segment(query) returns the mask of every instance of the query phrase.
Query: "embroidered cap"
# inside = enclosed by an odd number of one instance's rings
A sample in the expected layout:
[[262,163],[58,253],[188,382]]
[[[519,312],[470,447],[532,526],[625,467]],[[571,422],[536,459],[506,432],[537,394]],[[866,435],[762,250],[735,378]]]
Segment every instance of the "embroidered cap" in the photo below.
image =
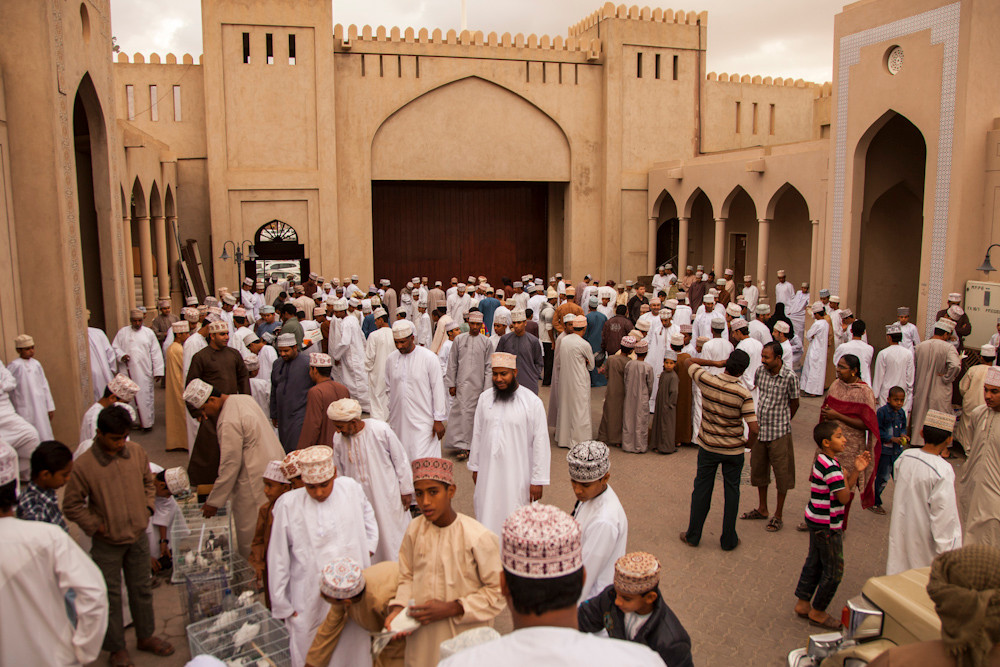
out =
[[326,565],[322,570],[320,586],[321,593],[335,599],[346,600],[356,597],[365,590],[365,581],[361,567],[357,561],[349,557],[342,557],[334,560]]
[[980,348],[980,353],[982,357],[987,357],[991,358],[995,357],[997,352],[996,347],[990,344],[985,344]]
[[301,472],[299,464],[299,458],[303,450],[292,450],[280,463],[281,473],[289,480],[300,476]]
[[333,478],[337,474],[333,459],[333,448],[323,445],[315,445],[301,450],[298,460],[298,465],[302,481],[307,484],[322,484]]
[[469,313],[468,318],[468,323],[483,323],[483,313],[476,311]]
[[110,391],[123,402],[130,402],[141,388],[132,380],[123,374],[119,373],[109,382],[107,386]]
[[571,480],[584,483],[592,482],[600,479],[610,471],[609,449],[605,443],[593,440],[578,442],[567,454],[569,473]]
[[901,317],[904,316],[908,316],[910,315],[910,311],[909,307],[900,307],[898,308],[897,309],[897,316]]
[[891,323],[885,326],[887,335],[900,334],[902,330],[900,325],[897,323]]
[[647,339],[643,338],[637,342],[634,349],[637,354],[644,354],[648,353],[649,343]]
[[322,353],[310,353],[309,358],[309,365],[312,367],[333,367],[333,361],[329,354]]
[[446,459],[433,457],[427,457],[414,460],[411,464],[414,483],[418,481],[425,480],[437,481],[449,485],[454,485],[453,466],[452,462]]
[[748,329],[748,323],[745,319],[741,318],[734,318],[730,323],[730,330],[733,331],[740,330],[744,330]]
[[742,314],[742,310],[739,305],[733,303],[729,303],[726,308],[726,313],[734,318],[738,317]]
[[620,342],[620,346],[629,349],[634,349],[637,343],[637,339],[629,335],[627,335],[622,338]]
[[166,470],[164,473],[165,482],[170,493],[175,496],[181,496],[190,493],[190,483],[188,475],[186,471],[183,467],[175,467]]
[[508,353],[494,353],[491,357],[491,367],[496,368],[517,369],[516,355]]
[[759,315],[766,315],[770,313],[770,306],[767,304],[758,304],[755,308],[755,313]]
[[955,324],[951,319],[941,318],[935,323],[934,328],[950,333],[954,333]]
[[183,400],[194,408],[199,409],[203,406],[210,396],[213,390],[213,386],[195,377],[186,387],[183,393]]
[[[515,310],[510,314],[511,322],[522,322],[526,321],[526,312],[523,310]],[[471,316],[470,317],[470,321],[472,321]]]
[[546,504],[534,503],[517,508],[505,521],[502,533],[501,558],[504,569],[511,574],[531,579],[543,579],[556,578],[578,571],[583,567],[581,530],[577,522],[561,509]]
[[171,324],[171,329],[174,334],[181,334],[190,332],[190,326],[189,322],[185,319],[181,319]]
[[942,412],[937,410],[928,410],[925,416],[924,425],[939,429],[949,433],[953,432],[956,422],[954,414]]
[[956,303],[956,304],[961,302],[961,295],[958,293],[949,293],[948,298],[948,303]]
[[224,321],[216,321],[209,324],[208,331],[209,334],[217,334],[228,333],[229,329],[228,324]]
[[629,595],[641,595],[653,590],[658,586],[661,568],[659,561],[651,554],[644,552],[632,552],[621,557],[615,562],[614,587],[617,592]]
[[250,353],[244,358],[244,363],[249,373],[250,372],[259,370],[260,363],[258,355]]
[[684,342],[684,335],[680,333],[676,333],[670,336],[670,345],[683,346]]
[[779,332],[787,335],[790,331],[790,327],[788,323],[783,321],[777,321],[774,326],[774,331]]
[[286,334],[281,334],[277,337],[276,344],[277,348],[289,348],[297,346],[296,339],[294,334],[290,333],[284,333]]
[[404,319],[402,320],[398,320],[392,324],[392,331],[394,340],[403,340],[413,335],[414,328],[412,323],[409,321]]
[[18,480],[19,474],[19,462],[17,452],[7,443],[0,441],[0,485],[5,485]]
[[984,384],[996,387],[1000,387],[1000,367],[996,366],[989,366],[984,379]]

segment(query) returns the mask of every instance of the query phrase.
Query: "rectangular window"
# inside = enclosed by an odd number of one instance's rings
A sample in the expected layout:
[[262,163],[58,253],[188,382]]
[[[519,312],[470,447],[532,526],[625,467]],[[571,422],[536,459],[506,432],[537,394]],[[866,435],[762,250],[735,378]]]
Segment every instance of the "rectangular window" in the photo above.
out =
[[642,78],[643,74],[642,61],[642,53],[637,53],[637,78]]
[[578,85],[579,83],[579,64],[574,63],[574,85]]
[[654,67],[655,79],[660,79],[660,72],[661,54],[655,54]]
[[754,102],[756,103],[752,103],[752,134],[758,134],[758,103]]
[[294,34],[289,34],[288,39],[288,47],[289,55],[288,59],[289,65],[296,65],[296,39]]
[[530,61],[525,61],[526,67],[526,82],[530,82]]
[[384,68],[383,57],[381,53],[379,56],[379,75],[380,77],[384,77]]
[[546,68],[547,63],[543,61],[541,64],[542,70],[542,83],[546,83],[547,79],[547,66]]
[[149,85],[150,103],[150,113],[152,121],[158,121],[158,110],[157,89],[157,85]]
[[558,69],[557,68],[558,74],[558,80],[559,84],[563,83],[562,63],[558,63],[557,65]]
[[419,56],[415,56],[415,76],[416,78],[420,78],[420,63]]
[[178,85],[173,85],[173,99],[174,117],[174,121],[178,122],[182,121],[181,92],[181,87]]
[[397,54],[397,77],[401,79],[402,73],[401,56]]
[[364,77],[366,76],[366,58],[365,54],[360,54],[361,56],[360,61],[361,59],[361,76]]
[[673,57],[673,66],[672,77],[674,81],[678,80],[679,62],[679,56],[675,55]]
[[775,132],[776,112],[775,108],[775,104],[770,104],[769,115],[769,134],[774,136]]
[[247,31],[242,34],[243,58],[243,64],[250,64],[250,35]]
[[126,85],[127,113],[128,120],[132,121],[135,120],[135,110],[134,89],[134,85]]
[[741,130],[741,124],[740,120],[741,110],[741,104],[738,100],[735,104],[736,110],[736,115],[735,130],[736,134],[740,134]]
[[274,64],[273,44],[273,35],[270,33],[266,33],[266,62],[269,66]]

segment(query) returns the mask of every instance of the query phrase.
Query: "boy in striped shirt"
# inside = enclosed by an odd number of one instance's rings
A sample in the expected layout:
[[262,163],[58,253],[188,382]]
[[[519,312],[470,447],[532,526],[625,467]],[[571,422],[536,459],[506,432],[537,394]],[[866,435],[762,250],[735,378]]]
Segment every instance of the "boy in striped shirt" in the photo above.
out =
[[858,475],[871,464],[870,454],[863,452],[855,458],[855,471],[845,476],[836,458],[847,446],[841,427],[837,421],[823,421],[814,428],[813,437],[820,451],[814,463],[810,476],[810,499],[804,514],[810,537],[809,552],[798,582],[795,594],[798,600],[794,610],[800,617],[808,619],[811,625],[833,630],[840,629],[841,623],[825,611],[835,594],[843,575],[843,529],[844,509],[850,498],[850,489],[857,485]]

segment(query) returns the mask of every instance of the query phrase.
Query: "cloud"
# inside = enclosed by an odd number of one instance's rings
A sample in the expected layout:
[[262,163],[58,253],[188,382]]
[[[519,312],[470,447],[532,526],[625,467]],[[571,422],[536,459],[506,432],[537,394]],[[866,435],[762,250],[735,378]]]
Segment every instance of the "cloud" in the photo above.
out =
[[[840,10],[843,0],[699,0],[695,9],[709,11],[707,60],[709,71],[730,72],[799,78],[819,82],[832,80],[833,38],[833,16]],[[201,53],[200,0],[111,0],[113,33],[125,52]],[[484,32],[565,35],[568,27],[604,4],[599,0],[468,0],[468,27]],[[337,0],[333,5],[334,23],[398,27],[459,29],[462,0]]]

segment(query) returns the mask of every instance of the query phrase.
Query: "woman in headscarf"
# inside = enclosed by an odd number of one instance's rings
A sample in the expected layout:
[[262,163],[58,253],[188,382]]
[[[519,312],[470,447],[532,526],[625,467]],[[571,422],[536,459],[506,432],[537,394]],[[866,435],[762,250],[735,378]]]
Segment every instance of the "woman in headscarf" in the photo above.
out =
[[[863,451],[867,451],[871,457],[872,464],[858,476],[858,486],[862,489],[861,504],[864,509],[874,504],[874,470],[876,470],[881,450],[878,424],[875,412],[876,403],[873,390],[860,379],[860,362],[857,356],[846,354],[837,363],[837,379],[832,383],[821,408],[820,421],[835,420],[841,425],[843,434],[847,442],[845,449],[838,458],[846,478],[854,471],[854,459]],[[852,489],[851,498],[845,507],[844,526],[846,531],[851,504],[855,494]]]
[[789,317],[785,314],[785,304],[780,302],[775,305],[774,313],[766,322],[769,331],[773,331],[776,323],[780,321],[788,323],[790,329],[787,336],[790,340],[795,337],[796,331],[793,323]]

